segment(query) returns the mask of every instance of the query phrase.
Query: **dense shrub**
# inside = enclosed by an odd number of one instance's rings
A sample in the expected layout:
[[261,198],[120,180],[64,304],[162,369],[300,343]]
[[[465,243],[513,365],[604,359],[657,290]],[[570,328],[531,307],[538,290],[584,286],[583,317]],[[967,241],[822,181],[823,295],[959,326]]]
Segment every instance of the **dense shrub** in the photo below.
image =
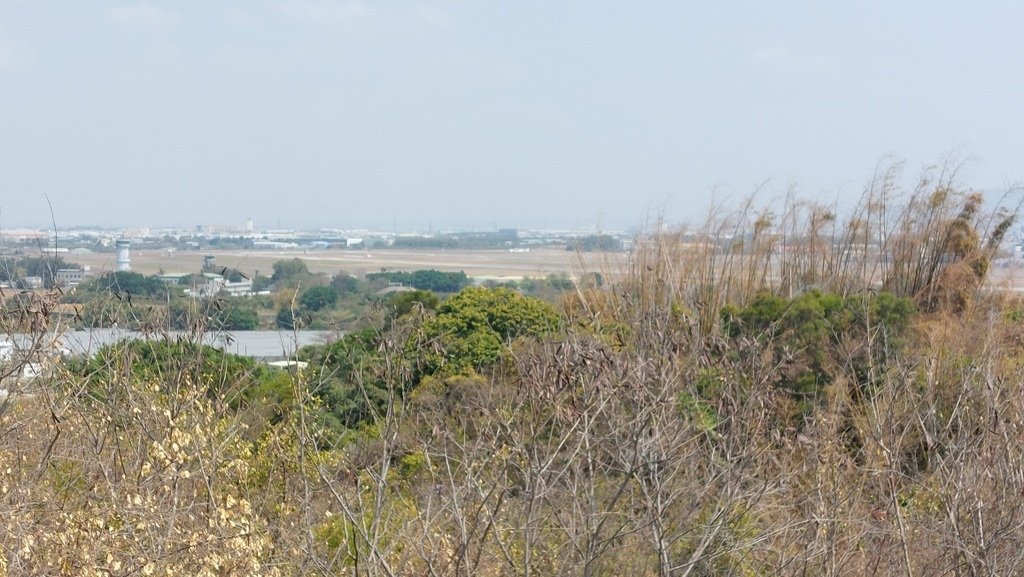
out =
[[551,306],[542,301],[521,295],[509,289],[473,287],[465,289],[442,303],[438,308],[436,316],[424,321],[420,338],[417,344],[421,362],[427,375],[443,370],[448,374],[481,368],[495,362],[499,357],[503,348],[516,338],[545,335],[557,329],[561,321]]

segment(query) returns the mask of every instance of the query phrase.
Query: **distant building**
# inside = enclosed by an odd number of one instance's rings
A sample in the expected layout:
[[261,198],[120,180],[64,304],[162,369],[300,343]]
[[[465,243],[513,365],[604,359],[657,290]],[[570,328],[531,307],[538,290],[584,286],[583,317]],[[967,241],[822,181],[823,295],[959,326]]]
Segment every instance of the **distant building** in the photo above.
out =
[[296,243],[261,240],[253,241],[253,248],[258,249],[282,249],[297,248],[298,246]]
[[231,296],[247,296],[253,294],[252,288],[252,281],[244,278],[240,281],[234,282],[228,280],[220,275],[209,273],[204,273],[205,283],[198,287],[198,296],[213,296],[223,292]]
[[157,275],[157,278],[164,283],[173,285],[175,284],[179,284],[182,279],[190,275],[192,273],[164,273]]
[[54,281],[55,285],[63,287],[74,287],[87,280],[92,274],[91,267],[86,266],[80,269],[70,268],[58,269],[54,274]]
[[236,282],[225,280],[219,290],[226,292],[232,296],[244,296],[252,294],[252,280],[243,279],[243,280]]

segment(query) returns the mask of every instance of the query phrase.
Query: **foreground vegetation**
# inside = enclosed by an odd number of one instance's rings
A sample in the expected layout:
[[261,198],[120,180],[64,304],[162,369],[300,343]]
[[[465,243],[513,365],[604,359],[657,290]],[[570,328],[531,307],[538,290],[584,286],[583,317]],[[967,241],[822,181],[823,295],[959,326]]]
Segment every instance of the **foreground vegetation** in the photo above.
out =
[[[1024,570],[1024,328],[1024,303],[982,285],[1015,211],[985,213],[979,196],[960,193],[941,177],[901,196],[883,174],[848,220],[814,204],[787,204],[776,216],[750,209],[714,218],[703,229],[659,233],[640,243],[627,271],[614,271],[615,282],[582,284],[552,306],[505,288],[469,288],[444,301],[428,292],[409,293],[382,312],[374,326],[334,344],[302,351],[308,369],[281,374],[187,342],[122,345],[86,362],[66,364],[0,409],[0,574],[135,575],[774,575],[1013,575]],[[5,316],[11,330],[35,318],[26,307]]]

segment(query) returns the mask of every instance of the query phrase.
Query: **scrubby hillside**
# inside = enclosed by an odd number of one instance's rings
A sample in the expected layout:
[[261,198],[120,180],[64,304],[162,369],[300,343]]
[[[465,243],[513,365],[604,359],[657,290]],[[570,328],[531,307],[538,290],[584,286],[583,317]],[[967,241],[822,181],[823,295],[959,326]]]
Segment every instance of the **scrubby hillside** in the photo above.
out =
[[[301,353],[310,365],[298,374],[277,373],[189,343],[125,344],[87,362],[65,363],[22,395],[8,398],[0,411],[0,575],[435,575],[439,576],[560,575],[1012,575],[1024,572],[1024,303],[986,287],[985,280],[1016,211],[986,210],[979,195],[962,193],[941,178],[902,195],[881,177],[848,216],[810,203],[718,215],[700,230],[660,231],[638,240],[628,270],[606,272],[604,286],[582,286],[554,307],[506,289],[468,288],[444,302],[412,300],[385,315],[383,325]],[[29,302],[10,304],[8,322],[28,328],[41,312]]]

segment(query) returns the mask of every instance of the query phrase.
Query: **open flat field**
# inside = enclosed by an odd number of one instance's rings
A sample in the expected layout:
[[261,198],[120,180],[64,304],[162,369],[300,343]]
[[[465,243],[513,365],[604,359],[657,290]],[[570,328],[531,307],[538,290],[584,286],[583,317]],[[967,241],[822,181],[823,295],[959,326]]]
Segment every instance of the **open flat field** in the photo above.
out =
[[[555,248],[540,248],[524,253],[512,253],[505,250],[391,250],[361,251],[339,250],[263,250],[157,251],[133,250],[131,254],[132,270],[143,274],[196,272],[202,268],[204,255],[214,255],[217,265],[236,268],[247,274],[271,274],[273,263],[281,259],[301,258],[312,271],[333,274],[343,271],[359,276],[385,269],[392,271],[411,271],[421,269],[435,269],[445,271],[464,271],[468,276],[516,279],[527,277],[539,277],[562,273],[599,272],[611,277],[622,271],[629,257],[628,253],[578,253]],[[1015,263],[994,266],[989,272],[986,284],[992,289],[1024,292],[1024,271]],[[97,275],[114,269],[115,257],[113,252],[64,256],[69,261],[92,266]]]
[[[614,274],[620,270],[628,257],[627,253],[578,253],[555,248],[540,248],[525,252],[512,253],[506,250],[390,250],[361,251],[339,250],[222,250],[177,252],[131,250],[131,270],[144,274],[194,272],[201,269],[204,255],[215,255],[217,265],[235,268],[250,275],[256,272],[271,275],[273,262],[284,259],[301,258],[312,271],[334,274],[342,270],[359,276],[384,269],[392,271],[411,271],[421,269],[435,269],[445,271],[463,271],[470,277],[538,277],[560,273],[598,272]],[[67,260],[90,266],[98,273],[114,269],[115,259],[113,252],[65,256]]]

